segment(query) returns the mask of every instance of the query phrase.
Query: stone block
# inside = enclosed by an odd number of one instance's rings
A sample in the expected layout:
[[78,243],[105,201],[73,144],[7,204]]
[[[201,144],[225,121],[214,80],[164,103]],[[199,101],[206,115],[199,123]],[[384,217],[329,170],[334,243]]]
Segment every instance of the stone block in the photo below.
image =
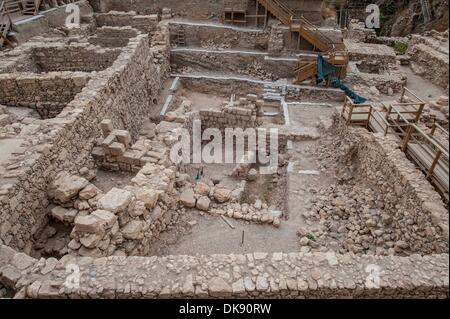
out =
[[73,198],[78,195],[79,191],[88,185],[89,183],[87,180],[81,177],[64,173],[58,176],[52,183],[50,186],[49,196],[54,199],[61,203],[67,203]]
[[114,130],[110,133],[114,135],[115,135],[119,143],[120,143],[124,144],[125,148],[129,148],[131,141],[131,137],[129,132],[125,130]]
[[133,199],[133,194],[126,190],[115,188],[113,188],[99,200],[98,205],[98,209],[107,210],[116,213],[124,211]]
[[100,124],[100,125],[102,132],[104,138],[108,137],[108,136],[113,130],[113,125],[111,120],[107,119],[104,119]]
[[109,153],[113,156],[122,156],[124,153],[126,149],[124,144],[117,142],[113,142],[109,147]]
[[77,232],[86,233],[98,233],[102,232],[103,222],[99,219],[93,215],[88,215],[86,216],[78,216],[75,220],[75,229]]
[[108,211],[102,210],[95,210],[91,215],[105,223],[106,228],[110,228],[114,225],[118,218],[117,217],[117,216],[112,213]]

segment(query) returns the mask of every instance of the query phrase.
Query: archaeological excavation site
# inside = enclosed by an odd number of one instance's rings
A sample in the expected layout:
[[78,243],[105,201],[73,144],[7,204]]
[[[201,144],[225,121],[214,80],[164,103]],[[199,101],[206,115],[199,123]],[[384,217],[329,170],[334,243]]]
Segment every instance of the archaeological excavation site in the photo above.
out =
[[0,299],[260,299],[447,299],[449,295],[449,54],[448,1],[434,0],[369,1],[263,0],[0,0]]

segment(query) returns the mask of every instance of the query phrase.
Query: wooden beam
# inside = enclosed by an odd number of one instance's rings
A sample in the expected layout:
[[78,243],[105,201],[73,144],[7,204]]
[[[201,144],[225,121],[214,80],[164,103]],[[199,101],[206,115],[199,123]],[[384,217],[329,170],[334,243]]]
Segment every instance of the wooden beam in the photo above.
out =
[[265,6],[265,14],[264,25],[264,29],[266,29],[268,20],[268,13],[267,6]]
[[428,172],[427,177],[429,179],[433,176],[434,170],[442,154],[442,151],[440,150],[438,150],[435,158]]
[[8,39],[7,38],[4,34],[0,32],[0,36],[6,43],[8,45],[11,47],[14,47],[14,44]]
[[260,2],[256,1],[255,17],[255,27],[258,27],[258,21],[259,7],[259,3]]

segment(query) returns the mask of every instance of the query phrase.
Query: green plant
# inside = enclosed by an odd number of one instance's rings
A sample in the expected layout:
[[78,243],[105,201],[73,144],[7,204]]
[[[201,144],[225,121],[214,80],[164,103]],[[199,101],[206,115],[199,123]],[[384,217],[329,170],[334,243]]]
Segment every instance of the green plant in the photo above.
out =
[[409,47],[407,43],[401,42],[396,42],[394,46],[394,50],[395,50],[397,54],[402,55],[404,55]]

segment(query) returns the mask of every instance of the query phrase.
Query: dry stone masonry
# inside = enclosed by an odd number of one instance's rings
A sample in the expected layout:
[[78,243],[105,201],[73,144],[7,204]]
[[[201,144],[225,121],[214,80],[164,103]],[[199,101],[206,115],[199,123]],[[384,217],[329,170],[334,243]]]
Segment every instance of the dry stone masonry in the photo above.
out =
[[[224,11],[226,1],[174,0],[84,0],[76,2],[81,8],[81,25],[75,29],[65,26],[65,1],[45,2],[37,16],[15,24],[15,32],[6,34],[11,43],[0,50],[0,298],[42,299],[47,298],[146,298],[448,298],[449,278],[448,239],[448,197],[420,165],[402,150],[403,137],[417,138],[419,131],[428,136],[442,155],[436,166],[448,160],[448,32],[432,31],[398,37],[380,36],[361,21],[350,19],[347,28],[338,28],[335,12],[325,20],[319,1],[282,1],[286,7],[317,25],[312,35],[320,34],[333,49],[348,53],[347,77],[341,82],[368,100],[366,106],[352,105],[353,117],[369,116],[368,124],[353,128],[343,108],[346,93],[327,79],[319,84],[315,76],[297,85],[292,76],[302,62],[314,63],[319,53],[327,58],[331,52],[321,52],[309,34],[301,36],[272,12],[264,19],[254,19],[254,2],[233,0],[231,4],[247,9],[247,25],[228,24]],[[234,152],[233,163],[196,161],[196,151],[212,156],[207,133],[213,127],[221,133],[217,150]],[[227,129],[255,131],[257,144],[237,153],[238,139],[232,138],[228,151],[225,145]],[[384,113],[388,105],[401,101],[412,106],[417,99],[425,100],[418,120],[403,109],[396,121]],[[174,148],[195,133],[197,124],[202,139],[198,146],[191,138],[186,154],[190,161],[174,162]],[[80,286],[74,287],[66,283],[70,268],[79,271]],[[369,119],[390,124],[385,134],[376,132]],[[380,272],[377,286],[368,279],[374,267]],[[406,85],[417,95],[400,100]],[[263,159],[277,155],[274,166]],[[276,131],[277,148],[269,135]]]

